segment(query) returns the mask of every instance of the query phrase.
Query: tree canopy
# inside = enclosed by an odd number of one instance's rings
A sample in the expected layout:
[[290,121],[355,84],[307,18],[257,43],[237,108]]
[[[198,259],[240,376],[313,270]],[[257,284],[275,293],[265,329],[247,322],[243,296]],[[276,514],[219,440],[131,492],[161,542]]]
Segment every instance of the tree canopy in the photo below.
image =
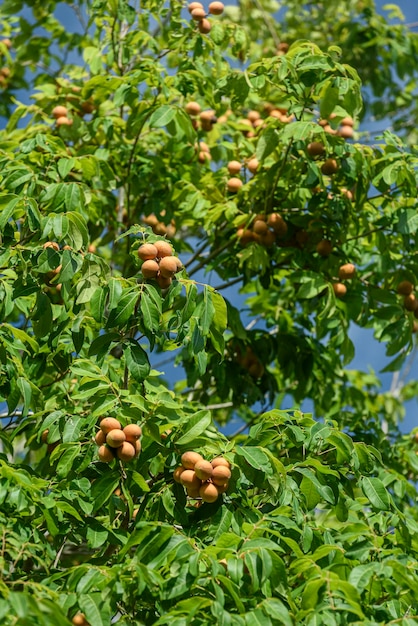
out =
[[[394,4],[378,13],[373,0],[333,0],[317,4],[289,0],[284,7],[273,0],[243,0],[233,5],[127,0],[58,2],[4,0],[0,8],[0,203],[0,400],[4,409],[0,423],[0,621],[6,626],[194,624],[312,626],[416,624],[418,579],[417,456],[418,432],[401,433],[405,401],[418,396],[418,382],[404,380],[402,369],[415,347],[418,324],[417,102],[418,37]],[[378,374],[350,368],[356,350],[349,334],[354,325],[372,330],[376,342],[384,343],[397,384],[388,392],[382,391]],[[382,120],[380,133],[365,132],[361,124],[367,119]],[[313,405],[312,415],[299,409],[307,398]],[[181,373],[175,383],[170,375],[174,363]]]

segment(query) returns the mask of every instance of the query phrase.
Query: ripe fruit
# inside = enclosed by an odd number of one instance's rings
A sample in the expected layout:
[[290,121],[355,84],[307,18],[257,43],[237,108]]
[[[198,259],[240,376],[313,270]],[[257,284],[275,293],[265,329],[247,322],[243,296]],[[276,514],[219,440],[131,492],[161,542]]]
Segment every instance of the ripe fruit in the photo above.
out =
[[243,183],[239,178],[233,177],[227,181],[227,190],[232,193],[236,193],[242,187]]
[[197,489],[200,487],[201,483],[200,479],[197,476],[194,470],[190,469],[185,469],[182,473],[180,477],[180,483],[188,489]]
[[217,467],[222,466],[229,468],[230,468],[230,464],[227,459],[226,459],[223,457],[215,457],[211,462],[211,464],[213,468]]
[[43,244],[43,248],[45,249],[50,247],[57,251],[60,249],[59,244],[56,242],[49,241]]
[[157,248],[158,253],[158,257],[162,258],[163,257],[172,256],[173,251],[171,246],[169,242],[162,240],[158,240],[160,241],[156,241],[153,245]]
[[191,15],[192,19],[198,21],[202,20],[206,16],[206,12],[202,6],[202,8],[198,7],[196,7],[191,11]]
[[338,132],[339,135],[345,139],[352,138],[354,134],[354,131],[351,125],[343,125]]
[[241,163],[236,160],[232,160],[227,164],[227,168],[228,170],[231,175],[237,174],[241,171],[241,167],[242,167]]
[[354,277],[356,269],[354,264],[350,263],[347,263],[340,266],[338,275],[341,280],[348,279],[350,279]]
[[139,439],[142,434],[142,430],[141,427],[135,424],[130,424],[123,428],[123,429],[126,439],[127,442],[133,443]]
[[255,241],[256,237],[254,233],[251,230],[247,229],[239,228],[237,231],[237,238],[238,238],[241,245],[245,247],[245,246],[254,241]]
[[147,260],[142,264],[141,269],[142,275],[146,278],[156,278],[159,271],[159,264],[154,260]]
[[202,8],[203,10],[203,5],[199,2],[192,2],[188,5],[188,9],[190,13],[195,9],[198,8]]
[[348,116],[341,120],[341,125],[344,126],[352,126],[354,125],[354,121],[352,117]]
[[331,175],[336,173],[338,169],[338,165],[336,160],[331,158],[328,158],[323,164],[321,168],[322,173],[325,175]]
[[275,232],[277,236],[281,237],[286,235],[288,228],[286,223],[280,214],[276,213],[273,213],[268,216],[267,223]]
[[200,479],[204,481],[208,480],[212,475],[213,471],[213,468],[210,462],[205,460],[201,460],[196,463],[194,469],[196,476]]
[[254,222],[253,227],[253,232],[260,235],[264,235],[269,231],[268,226],[266,222],[260,219],[258,219]]
[[399,283],[397,289],[397,293],[400,295],[404,295],[406,296],[411,294],[414,289],[414,286],[410,281],[406,280]]
[[204,18],[198,22],[198,26],[199,30],[202,34],[208,34],[211,30],[211,24],[208,19]]
[[72,624],[75,626],[89,626],[89,621],[88,623],[86,619],[84,613],[77,613],[72,619]]
[[269,230],[264,234],[260,235],[260,243],[264,246],[268,248],[273,246],[275,244],[276,240],[276,236],[274,232],[270,230]]
[[158,254],[158,249],[152,244],[146,243],[141,245],[138,249],[138,255],[140,259],[144,261],[148,260],[152,260],[156,258]]
[[227,466],[219,465],[215,467],[214,466],[212,476],[212,480],[215,485],[223,485],[229,480],[231,476],[231,471]]
[[323,239],[317,244],[316,249],[316,250],[320,256],[324,256],[325,257],[330,255],[332,251],[333,247],[331,242],[328,240]]
[[216,501],[218,497],[218,491],[215,485],[210,483],[205,483],[200,487],[199,494],[203,501],[208,503],[212,503]]
[[177,262],[175,257],[171,256],[167,256],[162,258],[159,264],[159,268],[161,276],[165,278],[169,278],[173,277],[178,270]]
[[47,443],[48,433],[49,435],[49,429],[46,429],[42,432],[41,437],[41,442],[43,443]]
[[325,153],[325,146],[320,142],[312,142],[308,144],[307,149],[308,154],[312,157],[321,156]]
[[114,429],[109,432],[108,433],[106,437],[106,443],[111,447],[116,448],[120,446],[125,442],[126,438],[125,434],[122,430],[116,429]]
[[67,117],[68,111],[68,110],[65,106],[57,105],[52,111],[52,115],[57,119],[61,117]]
[[174,480],[178,483],[181,483],[181,475],[185,470],[186,469],[182,466],[178,467],[177,467],[173,474],[173,476]]
[[101,430],[100,430],[96,433],[95,438],[95,443],[99,446],[103,445],[104,444],[106,440],[106,436],[104,432]]
[[156,277],[157,283],[161,289],[168,289],[170,286],[172,282],[172,278],[170,277],[165,277],[160,274],[158,274],[157,279]]
[[208,12],[214,15],[219,15],[223,13],[224,9],[224,4],[218,1],[214,1],[210,3],[208,8]]
[[196,463],[199,461],[203,460],[203,458],[200,454],[193,451],[188,451],[184,453],[183,453],[181,457],[181,462],[183,467],[187,469],[194,469]]
[[101,461],[106,463],[110,463],[114,458],[114,454],[112,450],[108,447],[106,445],[102,445],[101,447],[100,445],[98,452],[98,456]]
[[12,47],[12,43],[10,39],[8,38],[4,38],[6,39],[1,40],[1,43],[9,49]]
[[117,429],[121,429],[121,425],[119,421],[114,418],[108,417],[103,419],[102,419],[99,425],[102,431],[106,434],[112,430]]
[[136,455],[136,450],[133,444],[127,441],[124,441],[121,446],[118,447],[116,453],[118,458],[122,460],[127,462],[133,459]]
[[73,121],[65,116],[61,116],[61,117],[56,118],[56,124],[57,126],[72,125]]
[[251,158],[247,163],[247,167],[249,171],[253,174],[255,174],[259,166],[259,162],[258,159],[254,158]]
[[[201,109],[200,105],[196,102],[194,101],[190,101],[192,102],[187,103],[185,107],[186,112],[190,115],[192,116],[196,116],[200,114],[201,110]],[[195,4],[200,4],[198,3],[197,3]]]
[[418,301],[416,297],[413,293],[412,293],[404,297],[404,307],[409,311],[416,311],[418,308]]
[[342,297],[346,295],[347,290],[346,286],[342,283],[334,283],[332,286],[336,297]]

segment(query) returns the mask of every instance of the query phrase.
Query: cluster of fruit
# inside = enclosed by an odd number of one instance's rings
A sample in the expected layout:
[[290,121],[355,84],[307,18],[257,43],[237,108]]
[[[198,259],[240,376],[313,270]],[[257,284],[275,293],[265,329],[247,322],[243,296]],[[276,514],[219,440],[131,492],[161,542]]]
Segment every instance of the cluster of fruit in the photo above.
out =
[[[176,228],[174,220],[171,220],[169,224],[165,224],[165,223],[159,220],[155,214],[149,214],[151,215],[141,217],[141,220],[143,223],[151,227],[155,235],[166,236],[170,238],[174,236],[176,231]],[[163,210],[160,214],[163,218],[165,214],[165,210]]]
[[255,241],[267,247],[271,247],[279,239],[286,235],[288,228],[286,223],[282,216],[278,213],[272,213],[267,216],[263,214],[256,215],[250,227],[246,228],[238,228],[237,233],[237,237],[241,245],[245,246]]
[[[192,19],[196,21],[200,32],[203,34],[208,34],[211,29],[211,23],[207,18],[207,14],[203,6],[200,2],[191,2],[187,7],[192,18]],[[224,6],[222,2],[218,1],[214,1],[209,4],[208,9],[208,13],[214,15],[221,15],[224,10]]]
[[141,427],[135,424],[129,424],[123,428],[118,420],[114,418],[108,417],[101,420],[99,424],[100,428],[95,437],[95,442],[99,447],[98,454],[99,458],[102,462],[109,463],[116,457],[123,461],[128,462],[137,457],[141,450],[140,438],[142,433]]
[[[354,264],[350,263],[342,264],[339,269],[338,276],[340,280],[348,280],[354,278],[356,272],[356,268]],[[341,282],[337,282],[332,284],[334,292],[337,297],[344,297],[347,291],[347,288],[345,284]]]
[[227,490],[231,475],[230,464],[224,457],[217,457],[210,462],[204,459],[200,454],[193,451],[189,451],[182,454],[181,461],[182,465],[175,470],[173,476],[174,480],[184,486],[188,496],[192,499],[200,499],[204,502],[211,503],[215,502],[219,496]]
[[67,107],[60,105],[53,107],[52,114],[55,119],[55,122],[58,127],[66,125],[68,126],[72,125],[73,121],[72,119],[68,117],[68,111]]
[[409,280],[404,280],[398,284],[397,291],[398,294],[404,296],[404,300],[403,303],[406,310],[413,312],[415,317],[418,318],[418,300],[414,292],[414,286]]
[[[323,119],[319,120],[319,124],[323,127],[324,131],[330,134],[334,135],[338,135],[343,138],[348,139],[352,138],[354,134],[354,128],[353,130],[354,121],[349,115],[341,120],[340,124],[339,129],[334,129],[331,125],[329,120]],[[330,116],[330,120],[334,119],[337,115],[332,113]]]
[[181,260],[173,255],[173,251],[169,242],[165,240],[160,240],[153,243],[146,243],[141,245],[138,249],[138,255],[141,261],[143,261],[141,268],[141,273],[145,279],[155,279],[160,287],[164,289],[169,287],[175,274],[182,268]]
[[[9,80],[11,73],[10,68],[6,66],[4,66],[0,68],[0,88],[7,88]],[[10,49],[12,45],[11,40],[7,38],[0,40],[0,44],[2,44],[5,48]],[[0,57],[1,55],[1,50],[0,52]]]
[[213,126],[218,120],[214,110],[210,109],[202,111],[201,107],[199,103],[195,101],[191,101],[186,104],[185,109],[186,113],[191,117],[193,128],[196,130],[202,129],[200,130],[208,131],[212,130]]

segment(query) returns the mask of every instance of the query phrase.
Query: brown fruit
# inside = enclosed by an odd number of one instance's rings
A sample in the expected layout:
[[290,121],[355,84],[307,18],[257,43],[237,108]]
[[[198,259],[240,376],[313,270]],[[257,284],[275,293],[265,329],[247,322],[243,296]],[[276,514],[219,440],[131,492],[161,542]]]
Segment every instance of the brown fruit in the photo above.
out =
[[333,249],[333,247],[332,243],[328,240],[323,239],[317,244],[316,249],[316,250],[320,256],[324,256],[325,257],[330,255]]
[[68,110],[65,106],[57,105],[52,111],[52,115],[57,119],[61,117],[67,117],[68,111]]
[[163,258],[163,257],[172,256],[173,252],[173,251],[172,247],[168,241],[163,240],[159,240],[153,243],[153,245],[157,248],[158,253],[158,257]]
[[351,263],[347,263],[340,266],[338,275],[341,280],[348,279],[350,279],[354,277],[356,270],[355,265]]
[[347,287],[342,283],[333,283],[332,287],[337,298],[338,297],[342,297],[346,295],[347,291]]
[[237,231],[237,237],[241,245],[245,247],[247,245],[252,242],[256,239],[254,234],[251,230],[247,229],[239,228]]
[[211,30],[211,24],[209,20],[205,18],[198,22],[198,28],[201,34],[208,34]]
[[158,222],[158,218],[153,214],[149,214],[151,215],[145,216],[142,219],[143,223],[152,227],[156,225]]
[[200,151],[198,154],[198,161],[201,163],[205,163],[209,161],[211,161],[211,157],[210,153],[204,151]]
[[55,250],[58,251],[60,248],[59,244],[56,242],[49,241],[43,244],[43,246],[44,249],[51,247]]
[[120,422],[114,418],[110,417],[107,417],[101,420],[99,425],[102,431],[106,434],[111,431],[116,429],[120,429],[122,428]]
[[274,231],[278,237],[282,237],[286,235],[288,228],[286,223],[281,215],[277,213],[273,213],[268,216],[267,223]]
[[187,469],[194,469],[196,463],[199,461],[203,460],[203,458],[200,454],[193,451],[188,451],[184,453],[183,453],[181,457],[181,462],[183,467]]
[[211,464],[213,468],[217,467],[222,466],[229,468],[230,468],[230,464],[227,459],[224,459],[226,458],[219,456],[221,457],[215,457],[211,462]]
[[99,447],[98,452],[98,456],[101,461],[106,463],[110,463],[114,458],[114,453],[110,448],[105,445],[103,445]]
[[180,466],[175,469],[173,473],[173,478],[177,483],[181,483],[181,475],[185,470],[186,469],[182,466]]
[[[200,105],[196,102],[195,101],[191,101],[186,104],[185,109],[188,114],[192,116],[196,116],[200,114],[201,110],[201,109]],[[201,9],[202,8],[204,6],[200,5]],[[198,3],[192,3],[195,4],[200,4]],[[200,7],[196,7],[194,8],[198,8]]]
[[230,174],[233,175],[238,174],[241,170],[242,166],[241,163],[236,160],[232,160],[227,164],[227,168]]
[[248,367],[248,372],[253,378],[257,379],[262,377],[265,371],[264,365],[257,359],[252,362]]
[[211,109],[209,109],[201,112],[199,117],[202,122],[209,122],[213,123],[216,119],[215,111]]
[[202,8],[198,7],[195,7],[191,12],[191,16],[193,20],[198,21],[202,20],[206,16],[206,12],[202,6]]
[[135,449],[135,454],[136,456],[140,453],[142,448],[141,442],[139,439],[134,442],[134,443],[131,442]]
[[2,67],[0,70],[0,74],[5,78],[9,78],[11,73],[10,69],[7,67]]
[[224,9],[224,4],[218,1],[214,1],[209,4],[208,8],[208,12],[211,14],[215,15],[219,15],[223,13]]
[[404,297],[404,306],[406,310],[411,311],[416,311],[418,308],[418,301],[416,297],[413,293],[412,293]]
[[338,165],[336,160],[331,158],[328,158],[323,164],[321,168],[322,173],[325,175],[330,175],[335,174],[338,170]]
[[178,267],[177,262],[175,257],[171,256],[166,256],[161,259],[159,265],[160,274],[165,278],[172,278],[177,271],[178,271]]
[[117,448],[123,444],[124,441],[125,443],[126,438],[125,434],[122,430],[118,429],[114,429],[114,430],[109,431],[106,436],[106,441],[107,445],[113,448]]
[[200,487],[199,494],[203,501],[208,503],[212,503],[216,501],[218,497],[218,491],[215,485],[211,483],[205,483]]
[[94,440],[95,438],[95,443],[99,446],[105,445],[104,444],[106,440],[106,436],[104,432],[100,429],[96,434]]
[[213,471],[213,468],[210,462],[205,460],[201,460],[203,461],[198,461],[195,465],[194,470],[198,478],[204,481],[208,480],[212,475]]
[[203,4],[202,4],[199,2],[192,2],[190,3],[189,3],[188,7],[187,7],[190,13],[195,9],[198,8],[203,8]]
[[156,278],[159,271],[159,264],[154,260],[147,260],[142,264],[141,269],[142,275],[147,279],[152,278]]
[[406,280],[399,283],[397,288],[397,292],[399,295],[403,295],[407,296],[411,294],[414,290],[414,286],[410,281]]
[[180,483],[188,489],[197,489],[200,487],[201,483],[200,479],[197,476],[194,470],[190,469],[186,469],[181,473],[180,479]]
[[352,201],[354,196],[353,195],[352,191],[349,190],[345,188],[341,188],[340,193],[344,196],[350,201]]
[[227,190],[232,193],[236,193],[243,185],[243,183],[239,178],[233,177],[227,181]]
[[325,146],[320,142],[312,142],[308,144],[307,149],[308,154],[312,157],[321,156],[326,153],[325,152]]
[[41,437],[41,442],[43,443],[47,443],[48,433],[49,435],[49,429],[46,429],[42,432]]
[[231,471],[227,466],[219,465],[213,468],[212,479],[213,483],[220,486],[224,485],[231,477]]
[[268,231],[269,229],[267,223],[262,220],[258,219],[254,222],[253,227],[253,232],[260,235],[265,235]]
[[342,137],[346,139],[348,139],[353,137],[354,133],[353,127],[349,125],[344,125],[342,126],[341,126],[338,132],[338,134]]
[[257,121],[261,117],[259,112],[255,110],[250,110],[247,115],[247,120],[248,118],[253,125],[255,121]]
[[162,290],[167,289],[169,288],[172,283],[172,278],[170,277],[165,277],[160,274],[158,274],[157,279],[157,283]]
[[251,158],[247,163],[247,167],[249,171],[253,174],[255,174],[258,169],[259,165],[259,163],[258,159],[254,158]]
[[157,247],[152,244],[146,243],[141,245],[138,249],[138,257],[142,260],[144,261],[149,260],[153,260],[157,257],[158,253]]
[[351,126],[351,128],[354,124],[354,121],[352,117],[348,116],[341,120],[341,125],[344,126]]
[[260,243],[264,246],[268,248],[272,247],[275,243],[276,241],[276,237],[275,233],[271,230],[268,230],[266,233],[260,236]]
[[61,116],[61,117],[56,118],[56,124],[57,126],[72,125],[73,121],[65,116]]
[[186,490],[188,497],[192,499],[196,499],[200,497],[200,487],[201,485],[197,486],[191,487],[186,488]]
[[221,494],[227,491],[229,484],[230,483],[226,482],[222,485],[215,485],[219,494]]
[[141,427],[135,424],[130,424],[123,428],[123,429],[126,439],[127,442],[133,443],[139,439],[142,434],[142,430]]
[[89,624],[86,619],[84,613],[77,613],[72,619],[72,624],[75,626],[89,626]]
[[117,457],[121,460],[127,462],[133,459],[136,455],[136,450],[133,444],[127,441],[124,441],[121,446],[118,447],[116,453]]

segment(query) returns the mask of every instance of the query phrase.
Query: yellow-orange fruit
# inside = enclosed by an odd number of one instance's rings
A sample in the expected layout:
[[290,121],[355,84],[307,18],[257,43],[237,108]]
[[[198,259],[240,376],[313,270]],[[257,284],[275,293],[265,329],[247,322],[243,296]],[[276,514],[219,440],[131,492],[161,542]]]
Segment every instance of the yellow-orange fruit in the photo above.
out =
[[325,257],[330,255],[332,251],[333,247],[331,242],[328,240],[323,239],[319,242],[316,247],[316,250],[320,255]]
[[173,478],[177,483],[181,483],[181,475],[185,470],[186,469],[182,466],[180,466],[175,469],[173,473]]
[[215,457],[211,462],[211,464],[213,468],[217,467],[222,466],[229,468],[230,468],[230,464],[227,459],[226,459],[223,457]]
[[189,489],[195,489],[199,488],[201,484],[201,480],[197,476],[194,470],[190,469],[186,469],[181,473],[180,480],[181,484]]
[[136,456],[136,452],[135,448],[133,444],[127,441],[124,441],[121,446],[118,447],[116,453],[118,458],[126,462],[131,460]]
[[9,68],[7,67],[3,67],[0,69],[0,73],[3,77],[8,78],[10,76],[11,72]]
[[126,437],[124,432],[123,431],[118,429],[114,429],[107,433],[106,438],[106,442],[110,447],[115,448],[119,447],[120,446],[126,441]]
[[140,453],[142,448],[140,440],[139,439],[132,443],[133,442],[131,442],[135,449],[135,454],[136,456]]
[[268,231],[269,229],[267,223],[262,220],[258,219],[254,222],[253,227],[253,232],[260,235],[265,235]]
[[202,461],[198,461],[195,465],[194,470],[198,478],[204,481],[205,481],[211,477],[213,472],[213,468],[210,462],[205,460],[200,460]]
[[86,619],[84,614],[82,613],[77,613],[72,619],[72,624],[75,626],[89,626],[89,624]]
[[107,463],[111,462],[114,458],[114,454],[112,450],[108,447],[105,445],[103,445],[99,447],[98,452],[99,459],[103,462]]
[[188,451],[184,453],[183,453],[181,457],[181,462],[183,467],[187,469],[194,469],[196,463],[199,461],[203,460],[203,458],[200,454],[193,451]]
[[400,295],[405,295],[405,296],[409,295],[413,292],[414,288],[414,286],[410,281],[406,280],[401,282],[400,282],[397,287],[397,293]]
[[198,7],[196,7],[191,11],[191,15],[192,19],[198,21],[202,20],[206,16],[206,12],[202,6],[202,8]]
[[187,487],[186,490],[188,497],[192,499],[196,499],[200,497],[200,488],[201,484],[200,482],[199,486]]
[[330,125],[331,124],[326,124],[324,127],[324,131],[328,133],[328,134],[335,135],[339,132]]
[[231,476],[231,471],[227,466],[219,465],[215,467],[214,466],[212,476],[212,480],[215,485],[222,485],[229,480]]
[[103,445],[104,444],[106,440],[106,436],[104,432],[101,429],[96,433],[95,438],[95,443],[99,446]]
[[212,122],[217,119],[216,118],[215,111],[211,109],[209,109],[201,112],[199,117],[201,121]]
[[342,283],[333,283],[332,287],[337,298],[338,297],[342,297],[346,295],[347,291],[347,287]]
[[356,270],[355,265],[351,263],[347,263],[340,266],[338,275],[341,280],[353,278],[355,274]]
[[8,38],[6,38],[1,40],[1,43],[9,49],[12,47],[12,43],[10,39]]
[[342,195],[346,197],[349,201],[352,201],[353,199],[353,195],[352,191],[349,190],[345,188],[341,188],[340,191]]
[[242,187],[243,183],[239,178],[233,177],[227,181],[227,189],[229,192],[236,193]]
[[151,215],[145,216],[142,219],[143,223],[152,227],[156,225],[158,222],[158,218],[153,214],[149,214]]
[[160,274],[165,278],[169,278],[173,277],[178,270],[177,262],[175,257],[171,256],[166,256],[161,259],[159,265]]
[[224,5],[223,3],[216,0],[212,2],[211,2],[208,7],[208,12],[211,14],[215,15],[219,15],[223,13],[224,9]]
[[138,249],[138,257],[142,260],[144,261],[149,260],[153,260],[157,257],[158,253],[157,247],[150,243],[146,243],[141,245]]
[[341,125],[345,126],[352,126],[354,125],[354,121],[352,117],[348,116],[341,120]]
[[57,118],[56,119],[56,124],[57,126],[72,125],[73,121],[67,117],[65,116],[61,116]]
[[273,213],[268,216],[267,223],[274,231],[278,237],[282,237],[286,235],[288,228],[286,223],[282,216],[278,213]]
[[161,289],[168,289],[170,286],[172,282],[172,278],[170,277],[165,277],[160,274],[158,274],[157,279],[157,283]]
[[205,483],[200,487],[199,494],[203,501],[208,503],[212,503],[216,501],[219,495],[218,491],[215,485],[211,483]]
[[41,437],[41,442],[43,443],[47,443],[48,433],[49,435],[49,429],[46,429],[42,432]]
[[225,484],[219,485],[215,485],[219,494],[221,494],[227,491],[229,484],[228,482],[223,483]]
[[211,30],[211,24],[209,20],[205,18],[202,18],[198,23],[198,27],[199,31],[203,34],[208,34]]
[[118,429],[122,429],[120,422],[114,418],[110,417],[107,417],[101,420],[99,425],[102,431],[106,434],[112,430]]
[[133,443],[139,439],[142,434],[142,430],[141,427],[135,424],[129,424],[123,428],[123,431],[125,435],[126,439],[126,441]]
[[201,163],[205,163],[209,161],[211,161],[211,157],[210,153],[204,151],[200,151],[198,154],[198,161]]
[[325,175],[331,175],[336,173],[338,169],[338,165],[336,160],[331,158],[328,158],[323,164],[321,168],[322,173]]
[[251,230],[247,229],[239,228],[237,231],[237,237],[239,241],[242,246],[245,246],[252,242],[256,240],[256,236],[255,235]]
[[255,121],[257,121],[261,117],[259,112],[255,110],[250,110],[247,115],[247,119],[249,119],[253,125]]
[[159,264],[154,260],[147,260],[142,264],[141,268],[141,272],[145,279],[146,278],[156,278],[157,275],[159,271]]
[[[195,101],[191,101],[186,104],[185,109],[188,114],[192,116],[196,116],[200,114],[201,110],[201,109],[200,105],[196,102]],[[203,8],[201,4],[200,6]],[[195,3],[198,4],[200,3]],[[194,7],[197,8],[199,7]]]
[[57,251],[61,248],[60,247],[58,243],[56,242],[49,241],[43,244],[43,248],[45,249],[50,247]]
[[172,247],[168,241],[163,240],[159,240],[153,243],[153,245],[157,248],[158,253],[158,257],[163,258],[163,257],[172,256],[173,251]]
[[255,174],[258,169],[259,165],[259,163],[258,159],[254,158],[251,158],[247,163],[247,167],[249,171],[253,174]]
[[339,129],[338,134],[342,137],[347,139],[353,137],[354,133],[353,127],[349,125],[344,125]]
[[193,2],[189,3],[188,7],[187,7],[190,13],[195,9],[198,8],[202,8],[203,10],[203,4],[202,4],[199,2]]
[[228,170],[231,175],[237,174],[241,171],[241,167],[242,167],[241,163],[236,160],[232,160],[227,164],[227,168]]
[[270,230],[266,230],[268,231],[260,236],[260,243],[264,246],[268,248],[272,247],[275,244],[276,240],[276,236],[274,232]]
[[52,111],[52,115],[57,119],[61,117],[67,117],[68,111],[68,110],[65,106],[57,105]]
[[313,157],[320,156],[322,156],[325,152],[325,146],[320,142],[315,142],[315,141],[308,144],[307,149],[308,154]]
[[412,293],[404,297],[404,307],[409,311],[416,311],[418,308],[418,301],[416,297],[413,293]]

